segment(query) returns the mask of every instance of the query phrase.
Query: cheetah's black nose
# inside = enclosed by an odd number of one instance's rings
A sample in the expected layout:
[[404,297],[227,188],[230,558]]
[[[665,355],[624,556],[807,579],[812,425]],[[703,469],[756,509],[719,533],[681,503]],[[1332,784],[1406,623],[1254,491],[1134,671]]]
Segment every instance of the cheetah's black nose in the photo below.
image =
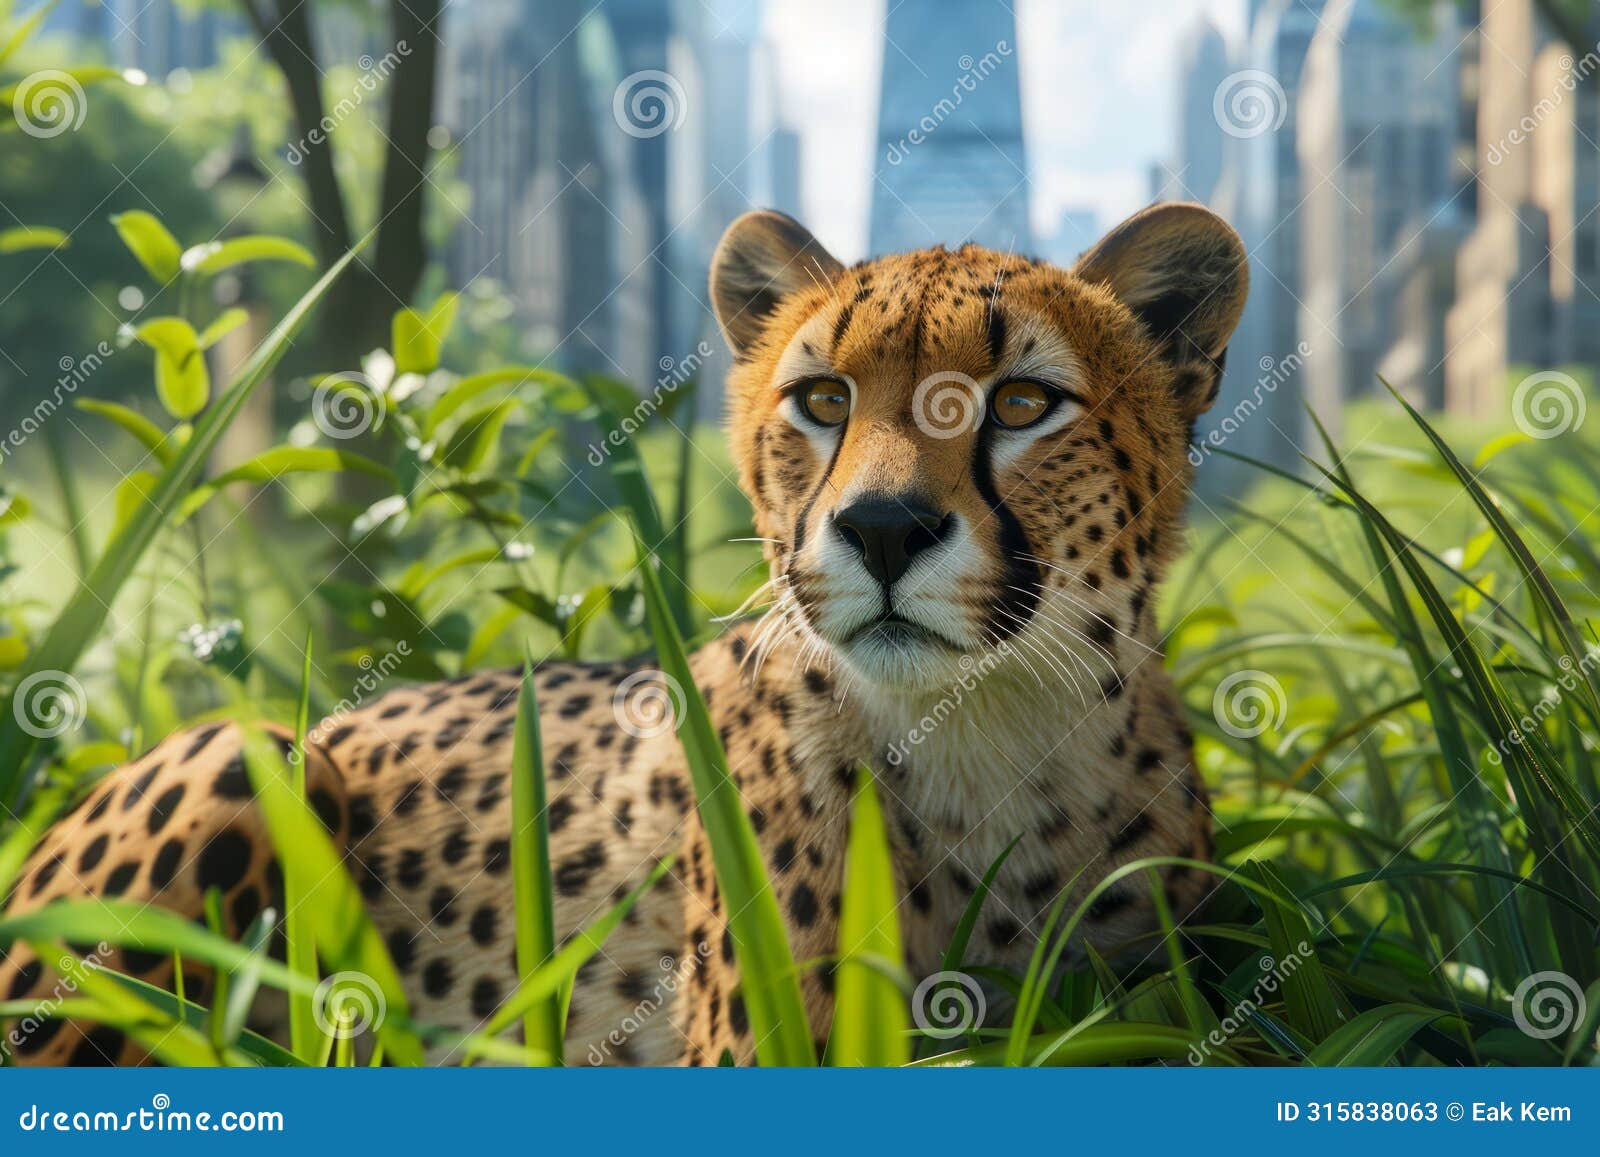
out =
[[942,541],[953,524],[953,515],[939,513],[914,496],[890,498],[869,498],[856,501],[836,513],[833,520],[836,531],[858,554],[868,572],[887,588],[905,573],[914,557]]

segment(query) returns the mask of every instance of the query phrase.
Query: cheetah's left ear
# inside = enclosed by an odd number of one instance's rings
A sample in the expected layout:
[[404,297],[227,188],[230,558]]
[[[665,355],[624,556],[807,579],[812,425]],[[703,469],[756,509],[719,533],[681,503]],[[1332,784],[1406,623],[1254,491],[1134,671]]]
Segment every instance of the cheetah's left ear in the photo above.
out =
[[1197,203],[1160,203],[1138,212],[1112,230],[1079,260],[1073,271],[1080,279],[1104,284],[1139,317],[1177,372],[1174,383],[1187,410],[1194,417],[1210,407],[1218,393],[1227,344],[1243,312],[1248,286],[1248,258],[1240,236],[1221,217]]
[[713,306],[724,334],[736,357],[743,357],[758,339],[768,316],[784,297],[796,291],[827,284],[844,269],[800,223],[778,211],[762,210],[745,213],[731,224],[720,241],[711,262],[710,289]]

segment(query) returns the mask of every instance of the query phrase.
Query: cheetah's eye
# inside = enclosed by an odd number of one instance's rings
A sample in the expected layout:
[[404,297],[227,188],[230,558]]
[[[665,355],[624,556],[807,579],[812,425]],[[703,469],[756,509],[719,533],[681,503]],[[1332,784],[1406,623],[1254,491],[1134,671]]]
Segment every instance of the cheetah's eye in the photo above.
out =
[[1010,429],[1021,429],[1037,424],[1053,407],[1054,399],[1042,385],[1028,381],[1004,382],[993,395],[990,406],[994,419],[1000,426]]
[[829,380],[820,380],[803,385],[796,393],[800,407],[809,419],[823,427],[835,427],[841,425],[848,416],[850,408],[849,394],[841,383]]

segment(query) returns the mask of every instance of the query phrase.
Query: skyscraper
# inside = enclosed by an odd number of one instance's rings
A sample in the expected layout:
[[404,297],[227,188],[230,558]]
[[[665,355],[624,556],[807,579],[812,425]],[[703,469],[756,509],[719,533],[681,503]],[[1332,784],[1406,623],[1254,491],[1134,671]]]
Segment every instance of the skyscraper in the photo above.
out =
[[1306,363],[1305,382],[1309,400],[1318,413],[1333,421],[1345,401],[1376,391],[1378,362],[1393,340],[1394,303],[1384,274],[1394,255],[1446,209],[1458,186],[1454,172],[1459,32],[1452,3],[1435,5],[1429,30],[1421,35],[1379,0],[1330,0],[1307,57],[1300,96],[1298,149],[1306,191],[1300,226],[1303,267],[1299,337],[1317,351]]
[[886,21],[869,247],[876,254],[972,240],[1001,250],[1029,251],[1028,184],[1019,87],[1015,17],[1005,4],[972,4],[965,0],[901,0],[889,8]]
[[1600,362],[1600,304],[1587,286],[1600,281],[1600,228],[1593,209],[1600,200],[1600,161],[1593,144],[1600,119],[1600,84],[1591,69],[1579,75],[1569,46],[1553,39],[1540,20],[1534,0],[1501,0],[1484,8],[1480,67],[1477,142],[1479,198],[1476,228],[1461,249],[1457,267],[1458,297],[1447,319],[1445,373],[1449,408],[1477,416],[1504,418],[1512,367]]
[[1223,172],[1225,133],[1214,112],[1214,98],[1229,74],[1228,50],[1223,37],[1212,22],[1202,16],[1186,30],[1180,42],[1178,55],[1177,100],[1178,118],[1172,170],[1166,192],[1169,199],[1210,203]]
[[[1303,196],[1297,145],[1297,110],[1303,66],[1322,11],[1322,0],[1253,0],[1246,40],[1224,85],[1205,97],[1206,114],[1227,120],[1223,173],[1212,196],[1213,207],[1239,230],[1249,256],[1251,289],[1243,316],[1232,340],[1217,403],[1199,425],[1200,436],[1231,427],[1227,447],[1281,465],[1295,462],[1303,433],[1302,376],[1306,359],[1299,351],[1298,314],[1302,277],[1298,218]],[[1201,492],[1225,493],[1250,473],[1248,467],[1212,456],[1196,479]]]

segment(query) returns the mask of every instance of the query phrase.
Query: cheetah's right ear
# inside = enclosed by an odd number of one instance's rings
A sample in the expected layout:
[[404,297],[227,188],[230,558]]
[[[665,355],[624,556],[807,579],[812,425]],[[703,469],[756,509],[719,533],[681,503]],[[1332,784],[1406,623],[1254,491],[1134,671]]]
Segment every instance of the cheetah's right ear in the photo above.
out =
[[1191,417],[1207,409],[1217,397],[1227,344],[1242,314],[1248,289],[1249,275],[1247,252],[1236,231],[1219,216],[1198,203],[1162,203],[1144,209],[1125,220],[1080,258],[1073,271],[1081,279],[1106,285],[1136,315],[1159,345],[1162,358],[1174,367],[1174,386]]
[[711,261],[710,294],[719,323],[735,357],[742,357],[758,339],[766,319],[776,308],[781,299],[794,291],[826,284],[844,269],[799,222],[778,211],[763,210],[744,213],[726,230]]

